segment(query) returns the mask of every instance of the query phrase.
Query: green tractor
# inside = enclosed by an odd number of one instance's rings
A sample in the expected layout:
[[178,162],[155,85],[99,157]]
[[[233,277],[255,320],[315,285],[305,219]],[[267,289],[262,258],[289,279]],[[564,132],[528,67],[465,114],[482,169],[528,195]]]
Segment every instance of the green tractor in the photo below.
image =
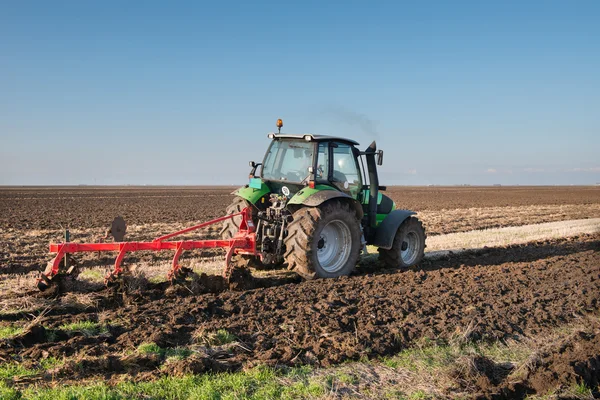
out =
[[[350,139],[310,134],[298,135],[272,133],[267,136],[272,140],[262,163],[250,162],[251,170],[248,184],[234,192],[236,196],[233,202],[227,209],[227,214],[237,213],[247,207],[251,207],[257,235],[257,247],[260,257],[246,255],[237,257],[236,263],[240,266],[271,267],[285,264],[306,279],[339,277],[350,274],[356,266],[361,252],[369,245],[378,247],[380,261],[389,267],[407,268],[417,264],[423,259],[426,235],[422,224],[412,211],[396,209],[395,203],[381,192],[387,189],[379,185],[377,167],[383,163],[383,151],[377,151],[375,141],[364,151],[357,150],[358,143]],[[224,240],[233,237],[238,230],[242,216],[224,221],[221,235]],[[277,126],[281,130],[282,123],[279,119]]]

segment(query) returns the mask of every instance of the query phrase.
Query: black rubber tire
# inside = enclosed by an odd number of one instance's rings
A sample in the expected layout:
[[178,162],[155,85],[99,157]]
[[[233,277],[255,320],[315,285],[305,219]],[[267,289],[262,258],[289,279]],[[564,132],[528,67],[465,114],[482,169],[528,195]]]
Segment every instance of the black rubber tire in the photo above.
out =
[[[223,223],[222,228],[220,234],[222,239],[229,239],[233,237],[238,231],[242,220],[242,216],[238,216],[233,218],[225,220]],[[227,207],[226,211],[226,215],[229,215],[241,212],[244,208],[252,206],[247,200],[236,196],[231,204]],[[253,211],[253,218],[255,214],[255,211]]]
[[[293,214],[293,220],[288,226],[288,233],[284,243],[286,247],[285,259],[289,269],[295,271],[304,278],[308,280],[316,278],[331,278],[349,275],[356,268],[361,250],[361,238],[360,221],[357,217],[355,210],[351,208],[347,202],[332,200],[318,207],[302,207]],[[332,273],[322,268],[318,258],[318,247],[321,231],[332,221],[343,222],[350,232],[351,248],[347,260],[340,269]]]
[[[281,267],[282,263],[276,263],[266,264],[262,263],[258,257],[246,255],[240,255],[233,258],[232,263],[237,267],[251,267],[257,269],[272,269]],[[257,220],[256,215],[258,211],[251,203],[244,199],[236,196],[231,205],[226,208],[226,215],[229,215],[241,212],[245,207],[252,207],[253,220],[256,226]],[[224,221],[222,227],[220,234],[222,239],[230,239],[238,232],[242,217],[238,216]]]
[[[384,263],[387,267],[398,268],[408,268],[417,265],[423,259],[425,247],[426,235],[422,222],[417,217],[409,217],[402,223],[398,229],[393,242],[392,248],[388,250],[379,248],[379,260]],[[408,264],[405,262],[401,256],[402,246],[405,239],[411,233],[415,235],[418,239],[418,245],[416,250],[417,254],[415,259]]]

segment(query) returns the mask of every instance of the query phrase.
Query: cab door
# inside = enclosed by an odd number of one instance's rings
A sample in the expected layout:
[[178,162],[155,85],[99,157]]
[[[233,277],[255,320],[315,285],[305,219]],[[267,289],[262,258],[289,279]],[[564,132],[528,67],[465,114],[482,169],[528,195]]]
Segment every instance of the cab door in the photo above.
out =
[[348,195],[357,200],[362,189],[362,180],[358,162],[354,154],[353,147],[347,144],[338,142],[330,142],[330,165],[332,172],[330,180],[334,186]]

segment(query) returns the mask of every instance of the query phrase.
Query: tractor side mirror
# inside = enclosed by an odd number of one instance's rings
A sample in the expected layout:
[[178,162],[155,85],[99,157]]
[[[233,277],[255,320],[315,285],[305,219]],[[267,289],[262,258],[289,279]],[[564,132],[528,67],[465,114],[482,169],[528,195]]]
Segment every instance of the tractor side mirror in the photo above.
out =
[[377,153],[377,165],[381,166],[383,163],[383,150],[379,150]]
[[249,175],[249,178],[255,178],[256,176],[256,171],[258,167],[262,165],[261,163],[255,163],[254,161],[250,161],[248,165],[252,168]]

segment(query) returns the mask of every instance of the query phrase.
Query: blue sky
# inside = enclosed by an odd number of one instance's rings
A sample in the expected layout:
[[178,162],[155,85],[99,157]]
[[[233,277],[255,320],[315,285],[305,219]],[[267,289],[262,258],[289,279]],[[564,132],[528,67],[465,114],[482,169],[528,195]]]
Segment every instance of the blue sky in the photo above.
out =
[[0,184],[243,184],[248,174],[248,160],[261,160],[277,118],[284,118],[284,132],[341,135],[357,139],[365,148],[373,138],[386,153],[381,180],[387,184],[592,184],[600,181],[600,1],[542,1],[318,2],[213,2],[19,1],[0,4]]

